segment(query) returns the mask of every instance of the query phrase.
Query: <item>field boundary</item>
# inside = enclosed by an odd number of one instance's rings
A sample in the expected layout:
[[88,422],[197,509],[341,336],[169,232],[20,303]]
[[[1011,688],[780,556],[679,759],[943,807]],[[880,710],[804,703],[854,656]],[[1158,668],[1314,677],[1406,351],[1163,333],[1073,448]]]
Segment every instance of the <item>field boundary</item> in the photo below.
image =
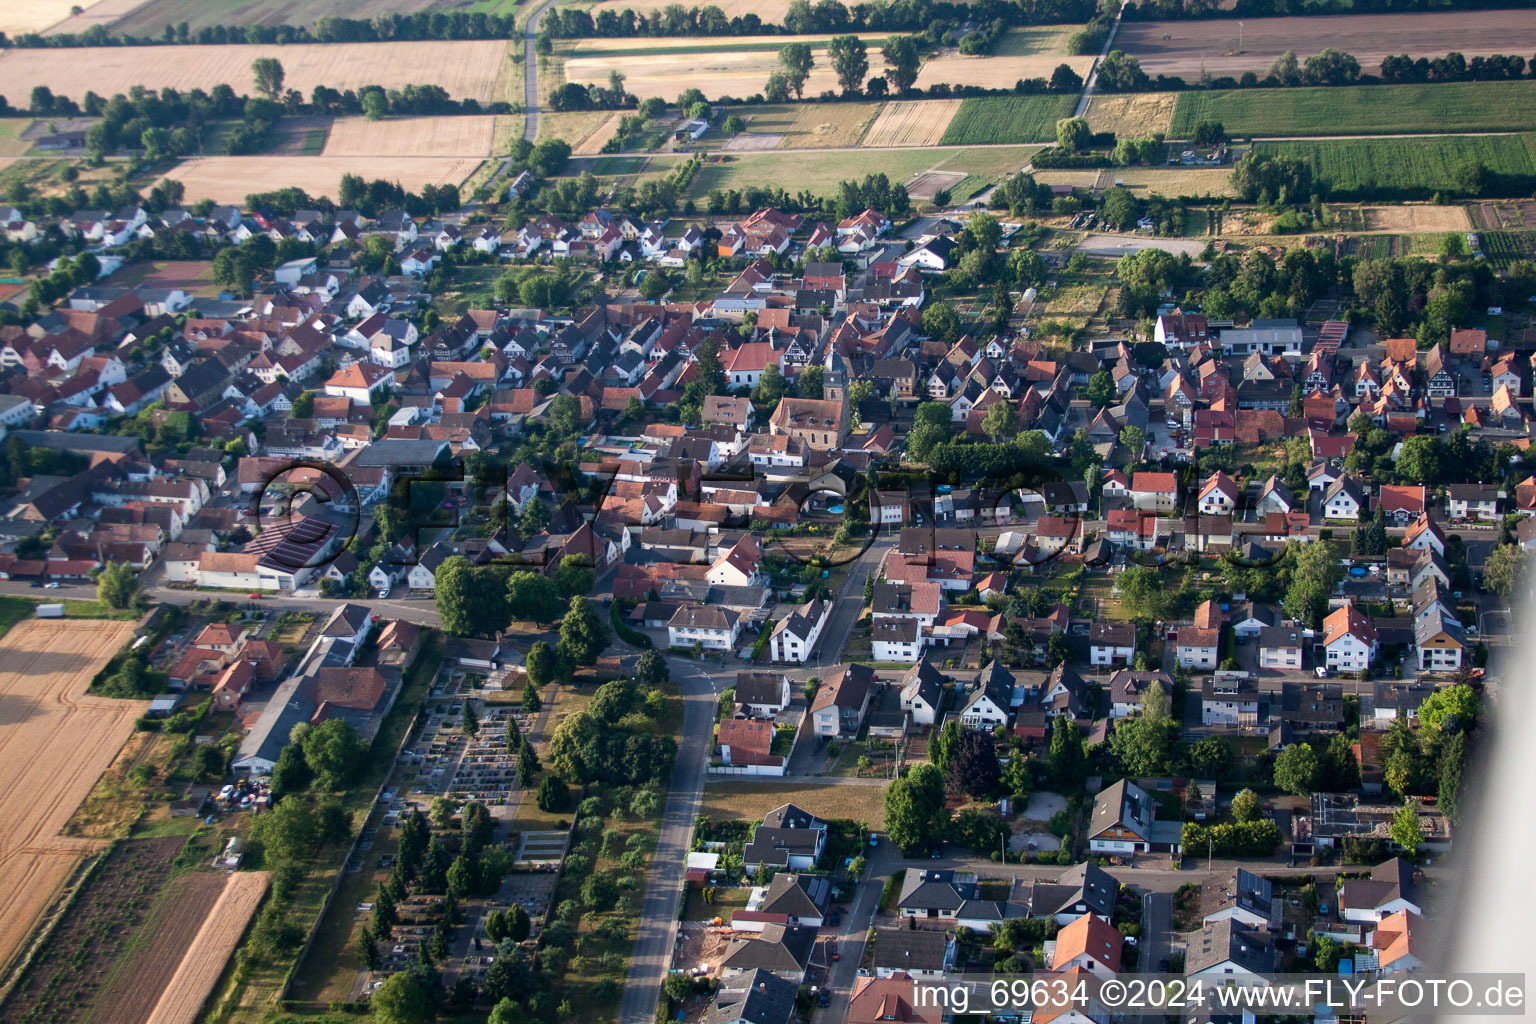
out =
[[23,978],[58,926],[73,908],[103,862],[116,846],[118,840],[108,840],[102,848],[86,856],[77,866],[75,872],[63,887],[34,930],[30,941],[5,967],[4,975],[0,979],[0,1006],[4,1003],[17,983]]

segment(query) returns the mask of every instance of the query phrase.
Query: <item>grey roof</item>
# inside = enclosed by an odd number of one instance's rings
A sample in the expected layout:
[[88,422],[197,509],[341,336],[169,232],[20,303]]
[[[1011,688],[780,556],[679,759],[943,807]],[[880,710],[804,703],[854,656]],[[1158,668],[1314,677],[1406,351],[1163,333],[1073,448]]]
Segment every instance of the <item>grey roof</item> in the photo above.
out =
[[1418,907],[1423,907],[1413,865],[1397,856],[1372,867],[1370,879],[1346,879],[1339,893],[1339,907],[1374,910],[1401,898]]
[[767,704],[778,705],[783,699],[786,676],[782,672],[760,671],[741,671],[736,674],[735,689],[736,703],[747,704]]
[[796,978],[802,976],[809,962],[816,935],[816,929],[804,926],[770,923],[764,927],[759,937],[735,940],[730,945],[721,963],[722,970],[745,970],[762,969]]
[[1088,834],[1090,839],[1118,823],[1145,839],[1150,839],[1153,822],[1155,818],[1155,806],[1149,795],[1128,780],[1122,779],[1096,795]]
[[1053,916],[1057,914],[1073,912],[1081,905],[1085,911],[1095,913],[1107,920],[1112,918],[1119,882],[1110,874],[1089,861],[1064,871],[1055,883],[1037,883],[1029,888],[1028,898],[1030,915],[1036,917]]
[[1193,974],[1229,960],[1254,973],[1270,973],[1275,968],[1275,951],[1266,933],[1244,927],[1229,918],[1206,924],[1188,943],[1185,974]]
[[909,870],[905,874],[897,904],[904,909],[957,910],[974,895],[975,883],[955,881],[956,872],[952,870]]
[[141,451],[139,438],[108,435],[84,434],[72,432],[29,430],[14,430],[8,435],[18,438],[31,447],[42,447],[60,451],[81,452],[105,452],[137,454]]
[[759,909],[762,913],[785,914],[793,917],[812,918],[821,916],[827,905],[830,895],[830,880],[825,876],[816,875],[782,874],[774,875]]
[[1236,872],[1234,888],[1234,901],[1237,906],[1268,918],[1274,905],[1272,885],[1269,880],[1239,867]]
[[352,464],[361,467],[387,467],[401,465],[429,465],[435,462],[441,453],[448,451],[450,447],[447,441],[398,439],[378,440],[357,452]]
[[788,1024],[794,1011],[798,985],[765,970],[758,969],[738,979],[723,983],[716,994],[715,1001],[702,1018],[702,1024],[725,1024],[739,1020],[754,1024]]
[[1457,620],[1444,612],[1443,608],[1435,604],[1414,620],[1415,641],[1421,646],[1443,632],[1460,646],[1465,647],[1465,639],[1463,627]]
[[874,965],[877,969],[885,968],[921,971],[941,971],[945,969],[947,954],[951,941],[946,932],[921,929],[890,928],[875,930]]
[[916,618],[904,617],[887,617],[874,622],[871,627],[872,631],[871,638],[872,642],[916,643],[919,631],[919,622]]
[[984,695],[990,699],[999,707],[1006,710],[1010,707],[1015,683],[1015,676],[995,658],[978,673],[975,679],[976,687],[963,706],[967,709],[974,704]]
[[1264,626],[1259,632],[1259,647],[1268,649],[1291,648],[1300,648],[1303,643],[1298,628],[1286,626]]
[[923,659],[906,672],[902,679],[900,694],[904,702],[910,701],[913,696],[919,696],[928,706],[937,710],[942,697],[944,677],[930,660]]

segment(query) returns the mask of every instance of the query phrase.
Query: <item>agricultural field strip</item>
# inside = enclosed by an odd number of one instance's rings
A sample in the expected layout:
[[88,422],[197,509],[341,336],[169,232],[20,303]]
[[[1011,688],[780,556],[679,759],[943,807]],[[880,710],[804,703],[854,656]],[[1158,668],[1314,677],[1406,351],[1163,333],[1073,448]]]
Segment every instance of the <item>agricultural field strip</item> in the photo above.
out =
[[506,40],[327,44],[110,47],[55,49],[10,49],[0,55],[0,76],[9,95],[27,96],[36,85],[47,85],[54,93],[80,100],[88,90],[104,96],[127,92],[137,84],[156,90],[168,86],[184,90],[228,84],[239,94],[255,91],[250,62],[259,57],[275,57],[283,63],[286,87],[309,95],[317,84],[344,90],[374,84],[389,88],[428,82],[442,86],[454,99],[473,98],[485,102],[506,98],[495,95],[496,83],[509,49]]
[[147,1024],[193,1024],[217,982],[267,889],[270,875],[264,872],[236,872],[229,875],[224,890],[205,918],[161,997],[148,1017]]
[[166,177],[183,182],[189,203],[206,197],[220,203],[244,203],[246,195],[282,186],[299,187],[314,196],[337,197],[342,174],[353,173],[369,178],[389,178],[409,190],[417,191],[424,185],[461,184],[479,166],[482,157],[379,156],[369,157],[345,157],[221,156],[188,160],[167,172]]
[[1054,141],[1056,120],[1071,116],[1077,102],[1077,95],[1048,95],[976,97],[964,100],[941,140],[941,145],[1012,144]]
[[1336,191],[1348,192],[1372,187],[1421,190],[1453,187],[1458,170],[1469,161],[1475,161],[1493,173],[1509,175],[1536,175],[1536,134],[1480,136],[1451,136],[1393,139],[1358,139],[1264,142],[1255,147],[1261,152],[1278,153],[1305,158],[1313,164],[1315,172]]
[[1149,75],[1181,75],[1192,81],[1206,71],[1213,76],[1235,76],[1248,69],[1263,75],[1276,57],[1291,49],[1303,58],[1331,47],[1354,55],[1365,72],[1375,73],[1383,57],[1406,53],[1412,56],[1437,57],[1456,50],[1469,58],[1496,53],[1529,55],[1536,46],[1536,21],[1527,10],[1505,10],[1359,14],[1207,20],[1153,21],[1124,21],[1116,37],[1116,47],[1136,56]]
[[148,703],[86,696],[91,677],[134,631],[132,622],[93,620],[32,620],[16,625],[0,641],[0,700],[9,710],[0,725],[0,902],[0,966],[10,961],[79,859],[102,846],[101,842],[63,837],[59,832],[116,756]]
[[1201,121],[1220,121],[1229,136],[1360,136],[1411,134],[1462,134],[1536,129],[1536,80],[1481,82],[1179,92],[1169,133],[1176,138],[1188,138]]

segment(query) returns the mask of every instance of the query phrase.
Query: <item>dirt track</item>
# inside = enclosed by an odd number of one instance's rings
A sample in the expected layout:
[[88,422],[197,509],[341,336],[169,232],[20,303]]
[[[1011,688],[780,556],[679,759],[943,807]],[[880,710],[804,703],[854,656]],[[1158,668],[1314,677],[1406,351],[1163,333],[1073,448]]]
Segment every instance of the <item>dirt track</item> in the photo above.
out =
[[1378,74],[1383,57],[1405,53],[1415,57],[1437,57],[1456,50],[1468,58],[1499,53],[1529,57],[1536,45],[1536,17],[1529,10],[1498,10],[1493,11],[1265,18],[1242,19],[1240,54],[1232,55],[1238,48],[1239,22],[1234,19],[1141,22],[1123,21],[1114,45],[1139,59],[1143,69],[1154,78],[1159,74],[1178,75],[1192,81],[1204,70],[1215,76],[1236,75],[1251,69],[1262,76],[1277,57],[1291,49],[1303,60],[1330,47],[1356,56],[1364,74]]
[[209,912],[148,1020],[148,1024],[193,1024],[213,989],[267,888],[270,875],[264,872],[237,872],[231,874],[222,894]]
[[10,962],[77,863],[103,845],[98,841],[62,837],[60,830],[132,733],[134,720],[147,709],[147,703],[85,696],[91,678],[132,633],[132,622],[93,620],[30,620],[14,626],[0,641],[0,968]]

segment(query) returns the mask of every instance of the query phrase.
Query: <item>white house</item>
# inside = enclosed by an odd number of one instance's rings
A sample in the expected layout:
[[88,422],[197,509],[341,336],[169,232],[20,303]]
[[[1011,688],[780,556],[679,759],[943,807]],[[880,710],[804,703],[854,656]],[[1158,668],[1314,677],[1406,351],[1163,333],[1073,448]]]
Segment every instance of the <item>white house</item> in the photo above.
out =
[[1328,615],[1324,620],[1321,641],[1325,648],[1327,666],[1340,671],[1362,671],[1369,667],[1378,650],[1377,632],[1370,619],[1351,604],[1346,604]]
[[1108,666],[1120,662],[1128,665],[1135,655],[1135,626],[1130,623],[1095,622],[1090,629],[1090,663],[1095,666]]
[[966,728],[989,731],[999,725],[1006,725],[1012,718],[1012,696],[1015,684],[1014,676],[995,659],[978,673],[973,689],[963,702],[960,712],[960,722]]
[[1351,521],[1357,520],[1361,511],[1365,506],[1365,494],[1354,480],[1346,476],[1335,480],[1325,491],[1323,503],[1323,514],[1325,519]]
[[914,725],[934,725],[943,703],[944,689],[944,677],[929,661],[923,660],[906,672],[902,679],[900,695],[902,709],[910,714]]
[[669,647],[688,648],[697,643],[706,649],[721,650],[733,650],[740,635],[740,614],[731,609],[715,606],[689,604],[679,607],[668,624]]
[[921,626],[917,619],[908,617],[886,617],[871,623],[871,654],[874,661],[881,662],[914,662],[920,657],[923,645]]
[[798,606],[788,616],[776,623],[770,637],[770,659],[776,662],[806,662],[814,650],[830,613],[831,603],[817,599]]

